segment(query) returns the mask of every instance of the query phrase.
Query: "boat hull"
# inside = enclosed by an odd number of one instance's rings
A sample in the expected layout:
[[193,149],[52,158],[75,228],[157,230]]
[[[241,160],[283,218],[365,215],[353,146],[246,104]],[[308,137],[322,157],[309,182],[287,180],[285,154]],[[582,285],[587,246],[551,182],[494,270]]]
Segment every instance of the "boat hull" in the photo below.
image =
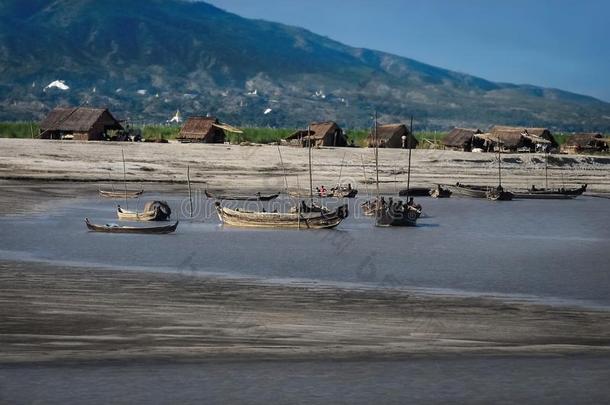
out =
[[240,227],[274,228],[297,229],[327,229],[336,227],[348,216],[347,205],[344,205],[331,212],[293,213],[277,213],[261,212],[239,211],[220,206],[217,202],[216,208],[219,218],[224,225]]
[[90,222],[87,217],[85,220],[86,225],[89,230],[94,232],[111,233],[118,233],[141,234],[167,234],[175,232],[178,226],[178,221],[171,225],[164,226],[148,227],[117,226],[98,225]]
[[577,197],[577,195],[562,194],[542,193],[533,193],[527,192],[529,193],[513,193],[515,199],[545,199],[564,200],[568,200],[573,199]]
[[113,191],[99,190],[100,197],[101,196],[107,198],[137,198],[143,194],[143,190],[135,191],[126,191],[128,192],[122,191]]
[[487,198],[487,193],[492,187],[477,186],[461,185],[446,185],[445,187],[455,195],[463,196],[475,198]]
[[205,190],[205,196],[211,199],[224,200],[247,201],[269,201],[274,199],[278,197],[279,193],[268,195],[262,195],[258,194],[254,196],[250,196],[236,195],[233,196],[229,195],[216,195]]

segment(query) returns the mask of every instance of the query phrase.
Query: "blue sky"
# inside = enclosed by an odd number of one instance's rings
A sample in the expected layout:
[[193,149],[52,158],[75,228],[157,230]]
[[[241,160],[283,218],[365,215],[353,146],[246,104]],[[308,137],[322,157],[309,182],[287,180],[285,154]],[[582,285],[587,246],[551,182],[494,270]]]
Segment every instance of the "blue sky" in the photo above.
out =
[[300,26],[350,45],[380,50],[415,59],[423,62],[496,81],[552,87],[593,96],[610,102],[610,0],[402,0],[206,0],[214,5],[245,17],[262,19]]

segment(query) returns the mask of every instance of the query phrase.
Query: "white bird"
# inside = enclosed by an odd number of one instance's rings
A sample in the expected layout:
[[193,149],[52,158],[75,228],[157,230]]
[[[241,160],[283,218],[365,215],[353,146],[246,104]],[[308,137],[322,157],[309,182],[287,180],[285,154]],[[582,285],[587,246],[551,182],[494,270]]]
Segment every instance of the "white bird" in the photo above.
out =
[[64,91],[68,90],[71,88],[67,85],[66,85],[65,81],[61,80],[55,80],[47,85],[44,89],[56,88]]

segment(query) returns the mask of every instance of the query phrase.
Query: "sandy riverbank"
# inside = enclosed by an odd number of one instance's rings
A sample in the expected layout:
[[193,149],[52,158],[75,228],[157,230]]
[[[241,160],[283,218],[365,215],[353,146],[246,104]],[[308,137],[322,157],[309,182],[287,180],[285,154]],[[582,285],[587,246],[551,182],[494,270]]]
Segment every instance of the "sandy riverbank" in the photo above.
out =
[[[118,359],[140,358],[189,360],[215,358],[263,359],[390,358],[419,355],[455,354],[556,354],[577,353],[610,354],[610,311],[562,307],[520,302],[510,303],[490,298],[428,295],[397,288],[346,288],[316,283],[304,284],[279,284],[257,279],[236,279],[197,276],[190,273],[155,273],[53,266],[42,263],[3,261],[0,257],[0,362]],[[84,198],[96,193],[89,183],[59,183],[4,181],[0,184],[0,213],[26,215],[32,212],[41,212],[66,198]]]
[[[124,150],[127,162],[127,180],[133,182],[185,182],[186,168],[190,165],[192,181],[214,189],[248,189],[264,191],[284,190],[284,168],[290,189],[306,188],[308,181],[308,158],[306,149],[283,146],[279,148],[284,162],[282,167],[277,145],[249,146],[190,144],[114,143],[32,140],[28,139],[0,139],[0,178],[7,179],[65,180],[72,181],[121,182],[123,177],[121,150]],[[439,150],[413,150],[411,183],[415,186],[428,186],[438,183],[453,183],[460,181],[464,183],[497,184],[497,164],[495,155]],[[374,159],[372,150],[357,148],[324,148],[313,150],[314,184],[336,184],[341,173],[341,182],[351,182],[364,192],[373,180]],[[553,155],[550,160],[549,177],[551,186],[574,186],[587,183],[591,192],[610,192],[610,156],[589,156]],[[510,188],[526,188],[532,185],[544,186],[544,156],[536,154],[505,154],[503,158],[503,184]],[[383,191],[390,192],[405,186],[407,174],[407,151],[386,149],[380,151],[380,179]]]
[[266,359],[390,358],[416,355],[529,354],[610,353],[610,312],[563,308],[521,303],[503,303],[493,299],[429,296],[388,289],[346,289],[321,285],[299,286],[273,285],[255,281],[198,277],[189,275],[51,267],[38,263],[0,263],[0,362],[118,359],[134,358],[188,360],[215,358]]

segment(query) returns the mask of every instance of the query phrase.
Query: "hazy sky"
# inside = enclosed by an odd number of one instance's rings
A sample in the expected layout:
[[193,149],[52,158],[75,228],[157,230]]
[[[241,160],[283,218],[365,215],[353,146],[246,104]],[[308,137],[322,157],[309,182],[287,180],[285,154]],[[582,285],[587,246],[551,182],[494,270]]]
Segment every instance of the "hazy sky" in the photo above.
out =
[[404,56],[437,66],[471,74],[495,81],[532,84],[563,89],[610,101],[610,0],[373,0],[206,0],[214,5],[245,17],[262,19],[300,26],[352,46],[371,48]]

